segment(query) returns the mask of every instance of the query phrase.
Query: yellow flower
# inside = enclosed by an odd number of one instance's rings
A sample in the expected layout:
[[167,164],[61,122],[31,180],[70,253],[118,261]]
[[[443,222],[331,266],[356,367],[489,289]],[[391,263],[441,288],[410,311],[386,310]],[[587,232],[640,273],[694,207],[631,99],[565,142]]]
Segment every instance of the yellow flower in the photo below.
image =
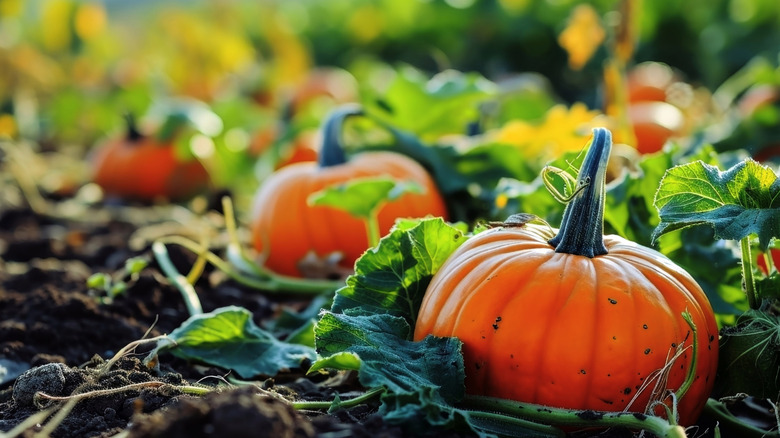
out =
[[9,114],[0,114],[0,138],[6,137],[11,138],[15,136],[17,132],[17,129],[14,117]]
[[606,125],[606,118],[598,111],[588,109],[585,104],[579,102],[574,104],[569,108],[562,104],[556,105],[549,109],[543,121],[537,124],[533,124],[527,121],[517,120],[508,123],[498,131],[494,138],[497,142],[515,145],[522,148],[529,159],[536,158],[542,161],[549,160],[569,151],[577,151],[583,148],[591,134],[592,128]]
[[561,47],[565,49],[569,56],[569,66],[574,70],[579,70],[587,63],[604,40],[606,35],[605,31],[601,25],[599,18],[593,7],[587,4],[582,4],[575,8],[567,26],[559,36],[558,40]]

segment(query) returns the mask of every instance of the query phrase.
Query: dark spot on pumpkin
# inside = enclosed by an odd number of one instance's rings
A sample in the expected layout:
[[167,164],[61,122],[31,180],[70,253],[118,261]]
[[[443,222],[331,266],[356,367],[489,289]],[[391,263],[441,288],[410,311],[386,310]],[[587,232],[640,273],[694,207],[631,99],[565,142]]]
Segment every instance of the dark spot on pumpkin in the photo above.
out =
[[475,367],[477,370],[481,369],[481,364],[477,362],[476,364],[475,362]]
[[497,318],[496,316],[495,323],[491,325],[493,326],[494,330],[498,330],[499,326],[499,324],[497,323],[501,322],[502,319],[499,315]]
[[643,324],[643,329],[647,330],[648,329],[648,325],[647,324]]
[[614,305],[617,304],[617,300],[610,298],[608,298],[608,300],[610,303]]
[[627,395],[631,393],[631,388],[627,387],[622,391],[623,393],[623,394]]
[[609,400],[601,398],[600,400],[604,403],[610,405],[612,405],[614,402],[611,400]]
[[615,336],[612,337],[613,340],[617,340],[617,337]]
[[644,351],[645,356],[646,355],[650,354],[651,350],[652,349],[648,348]]
[[645,421],[647,418],[647,416],[645,414],[641,413],[633,413],[633,415],[637,420],[641,421]]
[[713,342],[714,340],[714,335],[710,335],[709,340],[709,342]]
[[711,345],[708,345],[708,350],[711,350]]
[[610,375],[608,372],[607,377],[611,377],[611,373]]
[[514,355],[512,354],[510,354],[510,358],[514,358]]
[[585,410],[587,411],[583,411],[577,412],[576,416],[584,420],[593,421],[597,421],[602,419],[604,415],[603,413],[590,410]]
[[582,370],[581,368],[580,373],[584,375],[586,374],[586,371],[583,369]]
[[485,339],[487,338],[483,335],[482,337],[481,335],[481,339]]
[[674,348],[678,347],[677,346],[677,344],[675,343],[671,343],[671,347]]

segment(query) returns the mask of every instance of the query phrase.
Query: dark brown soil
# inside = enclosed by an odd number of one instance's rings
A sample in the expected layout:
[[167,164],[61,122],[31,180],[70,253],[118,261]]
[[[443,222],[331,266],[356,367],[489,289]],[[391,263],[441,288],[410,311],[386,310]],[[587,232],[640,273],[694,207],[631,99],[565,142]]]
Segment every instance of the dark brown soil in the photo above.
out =
[[[100,220],[103,215],[86,216],[82,221],[42,216],[27,208],[0,208],[0,431],[9,431],[34,414],[62,402],[41,400],[32,395],[39,391],[51,396],[90,395],[77,403],[50,434],[54,437],[109,437],[126,430],[132,437],[262,436],[287,437],[344,436],[401,436],[401,431],[388,426],[372,415],[377,406],[369,404],[338,413],[295,411],[284,399],[331,400],[337,391],[359,390],[352,379],[309,379],[299,370],[290,370],[255,386],[237,388],[223,382],[227,371],[190,363],[163,353],[154,369],[142,364],[143,351],[137,351],[107,368],[106,362],[130,342],[171,332],[190,316],[179,292],[169,284],[150,255],[149,244],[133,244],[142,228],[152,229],[160,224],[140,214],[140,220],[114,213],[114,219]],[[232,304],[252,311],[256,323],[261,326],[285,308],[295,310],[307,304],[307,300],[274,299],[236,284],[207,268],[196,286],[205,312]],[[118,273],[128,258],[135,256],[147,257],[150,262],[137,278],[130,280],[126,292],[110,300],[85,285],[92,273]],[[168,247],[174,264],[186,274],[196,257],[172,245]],[[204,396],[184,393],[181,385],[204,385],[215,392]],[[47,425],[28,429],[22,436],[31,436]],[[156,206],[152,217],[167,217]],[[114,390],[110,395],[95,391]],[[337,380],[339,389],[330,385]]]

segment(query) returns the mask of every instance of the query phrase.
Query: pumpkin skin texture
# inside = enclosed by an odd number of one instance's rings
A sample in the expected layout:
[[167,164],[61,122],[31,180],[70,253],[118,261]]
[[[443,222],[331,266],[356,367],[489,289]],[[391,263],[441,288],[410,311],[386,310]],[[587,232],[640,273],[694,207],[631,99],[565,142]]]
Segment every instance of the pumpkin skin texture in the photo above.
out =
[[[458,337],[463,343],[467,393],[485,395],[562,408],[613,411],[645,412],[656,380],[653,376],[668,363],[681,343],[685,348],[668,369],[668,381],[661,388],[676,391],[684,381],[691,363],[692,330],[680,314],[688,309],[697,328],[697,362],[694,382],[678,405],[680,425],[689,425],[697,419],[713,387],[717,367],[718,335],[716,320],[705,294],[688,273],[658,252],[613,235],[599,236],[598,243],[604,247],[590,256],[560,251],[566,242],[556,240],[564,231],[533,224],[526,224],[521,227],[499,227],[476,234],[459,247],[434,276],[423,299],[415,326],[414,339],[419,340],[429,335]],[[578,216],[564,213],[564,221],[573,235],[583,223]],[[603,210],[591,214],[601,226]]]
[[255,195],[253,206],[252,236],[254,248],[265,255],[264,265],[277,273],[293,276],[302,276],[297,264],[311,251],[322,257],[338,251],[343,255],[338,265],[350,270],[355,261],[369,246],[366,227],[362,221],[341,210],[325,206],[311,206],[306,203],[310,195],[327,187],[360,178],[386,176],[403,181],[415,181],[423,190],[422,194],[408,193],[384,205],[377,216],[381,234],[387,233],[397,218],[435,216],[447,217],[446,207],[433,180],[424,168],[415,161],[403,155],[391,152],[368,152],[353,156],[348,162],[339,165],[323,167],[313,162],[294,163],[276,171],[268,177]]

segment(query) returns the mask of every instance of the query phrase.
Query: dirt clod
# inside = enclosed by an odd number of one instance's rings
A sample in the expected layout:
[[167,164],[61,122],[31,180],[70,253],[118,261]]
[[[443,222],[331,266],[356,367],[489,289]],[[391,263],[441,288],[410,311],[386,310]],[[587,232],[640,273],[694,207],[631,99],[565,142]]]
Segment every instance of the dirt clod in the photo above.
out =
[[252,386],[212,393],[202,398],[184,400],[175,407],[137,418],[129,432],[129,438],[182,437],[222,436],[234,438],[253,437],[306,438],[315,436],[315,431],[311,422],[296,411],[289,404],[269,396],[261,396]]
[[13,387],[13,399],[16,404],[20,406],[29,406],[33,405],[36,392],[42,392],[56,396],[63,395],[63,390],[66,382],[65,373],[70,371],[64,364],[58,363],[50,363],[28,370],[18,377]]

